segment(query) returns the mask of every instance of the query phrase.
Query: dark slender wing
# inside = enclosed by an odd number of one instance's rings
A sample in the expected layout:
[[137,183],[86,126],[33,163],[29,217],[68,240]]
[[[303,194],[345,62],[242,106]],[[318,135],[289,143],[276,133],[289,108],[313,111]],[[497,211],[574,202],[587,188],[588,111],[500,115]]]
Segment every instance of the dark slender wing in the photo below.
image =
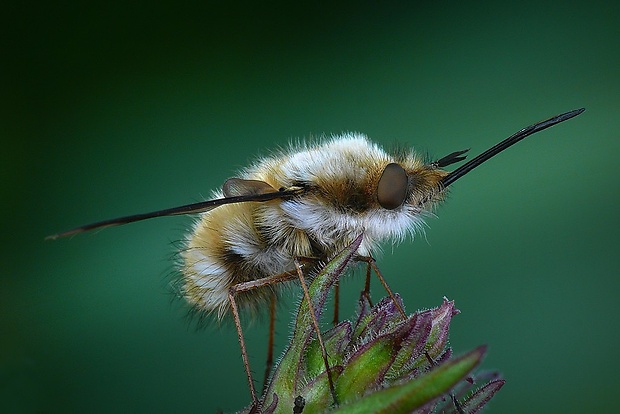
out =
[[193,214],[205,212],[226,204],[249,202],[264,202],[277,199],[285,199],[300,195],[304,193],[307,189],[300,187],[293,187],[288,189],[284,189],[277,191],[272,188],[272,192],[266,192],[255,194],[250,194],[240,195],[205,201],[148,213],[137,214],[103,221],[79,227],[63,232],[52,235],[46,237],[46,239],[55,239],[97,229],[131,223],[157,217]]

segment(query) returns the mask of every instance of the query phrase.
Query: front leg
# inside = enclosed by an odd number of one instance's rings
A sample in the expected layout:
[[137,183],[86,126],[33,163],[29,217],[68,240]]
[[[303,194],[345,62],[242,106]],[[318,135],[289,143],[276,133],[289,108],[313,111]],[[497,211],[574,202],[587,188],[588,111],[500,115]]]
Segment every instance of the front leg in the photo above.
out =
[[370,304],[373,304],[370,301],[370,269],[372,268],[377,276],[379,280],[385,289],[400,313],[405,320],[407,317],[403,308],[397,300],[391,289],[385,280],[381,272],[376,264],[376,260],[370,256],[356,256],[355,260],[367,263],[367,268],[366,277],[365,288],[363,293],[369,301]]

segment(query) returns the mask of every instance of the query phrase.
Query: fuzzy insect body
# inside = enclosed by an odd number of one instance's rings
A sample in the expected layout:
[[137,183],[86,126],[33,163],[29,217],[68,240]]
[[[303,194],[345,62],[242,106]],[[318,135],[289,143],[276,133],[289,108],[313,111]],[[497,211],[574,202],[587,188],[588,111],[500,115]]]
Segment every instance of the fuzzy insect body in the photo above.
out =
[[[220,319],[228,314],[230,304],[228,293],[231,287],[241,283],[294,270],[294,257],[331,258],[363,233],[364,237],[358,253],[370,257],[377,249],[379,243],[387,240],[398,241],[421,225],[423,216],[444,195],[438,184],[448,173],[440,169],[438,163],[426,163],[412,151],[390,154],[361,134],[345,134],[312,145],[302,144],[259,161],[243,171],[237,178],[242,188],[225,189],[212,194],[215,199],[245,194],[255,189],[254,183],[262,183],[260,191],[295,188],[304,190],[300,196],[288,199],[276,199],[264,202],[250,202],[226,205],[202,214],[194,226],[182,255],[183,294],[189,303],[208,313],[216,313]],[[240,308],[260,311],[278,289],[273,285],[240,293],[236,297]],[[396,188],[396,201],[388,208],[382,207],[378,191],[389,192]],[[390,170],[395,170],[396,182],[381,183]]]

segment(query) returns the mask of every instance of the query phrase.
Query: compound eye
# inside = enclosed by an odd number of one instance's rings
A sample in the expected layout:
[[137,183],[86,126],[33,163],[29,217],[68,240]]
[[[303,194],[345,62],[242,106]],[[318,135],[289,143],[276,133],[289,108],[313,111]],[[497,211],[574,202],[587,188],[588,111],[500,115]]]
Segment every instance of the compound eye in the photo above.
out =
[[385,168],[379,181],[377,189],[377,198],[380,205],[385,209],[392,210],[402,205],[404,202],[407,195],[408,179],[406,172],[401,166],[395,163],[390,163]]

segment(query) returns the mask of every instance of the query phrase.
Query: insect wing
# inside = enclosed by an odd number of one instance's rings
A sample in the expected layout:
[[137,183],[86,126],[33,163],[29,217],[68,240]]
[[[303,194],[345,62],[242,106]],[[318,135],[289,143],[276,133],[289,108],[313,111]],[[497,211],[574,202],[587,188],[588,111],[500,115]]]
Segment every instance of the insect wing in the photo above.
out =
[[[46,239],[55,239],[93,230],[131,223],[157,217],[203,213],[223,205],[235,203],[250,202],[264,202],[277,199],[289,198],[303,193],[305,189],[296,187],[289,189],[285,189],[278,191],[274,189],[266,183],[254,180],[249,180],[233,179],[238,181],[234,182],[234,189],[229,190],[230,193],[238,192],[238,195],[200,202],[147,213],[133,215],[102,221],[79,227],[63,232],[52,235],[46,237]],[[266,191],[267,187],[271,188],[271,192],[257,192],[256,188]],[[253,192],[249,191],[251,188],[255,188]],[[253,182],[255,181],[263,184],[257,184]],[[244,191],[249,194],[243,194]]]
[[229,178],[224,184],[222,188],[224,197],[250,196],[252,195],[265,194],[277,192],[277,190],[267,183],[259,180],[249,180],[237,178]]

